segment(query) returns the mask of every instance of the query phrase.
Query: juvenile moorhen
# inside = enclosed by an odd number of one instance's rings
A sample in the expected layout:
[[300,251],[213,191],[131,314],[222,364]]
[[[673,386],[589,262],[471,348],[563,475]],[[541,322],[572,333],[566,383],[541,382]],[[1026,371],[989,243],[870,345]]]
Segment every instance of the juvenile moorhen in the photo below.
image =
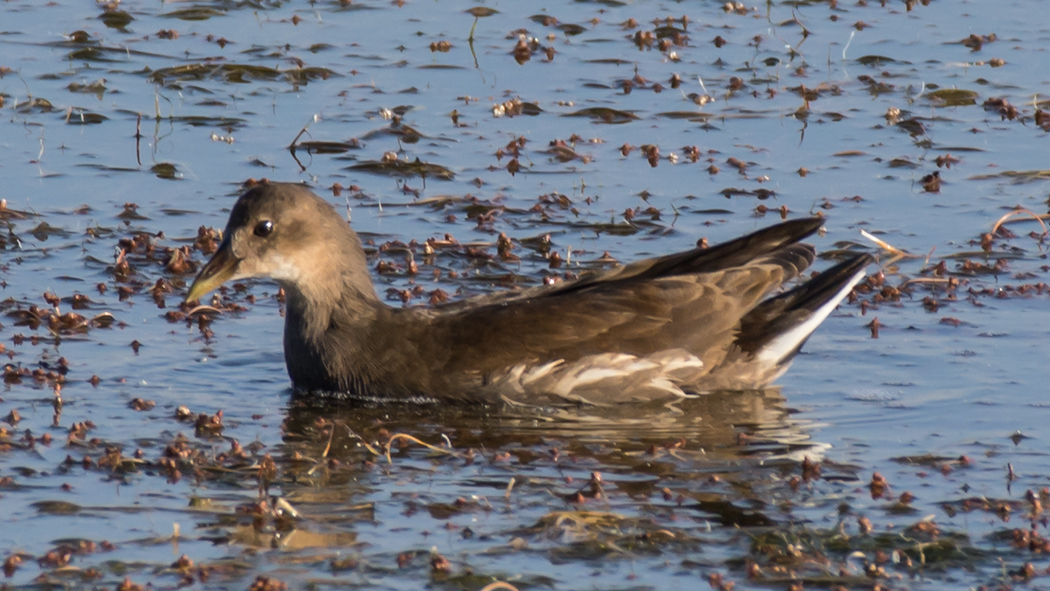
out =
[[502,292],[433,307],[390,308],[377,297],[360,239],[334,207],[302,185],[262,181],[247,189],[233,207],[219,250],[201,271],[185,297],[192,302],[229,280],[264,276],[278,281],[286,293],[284,349],[288,373],[296,390],[375,399],[430,399],[440,401],[509,401],[536,404],[571,401],[601,404],[682,396],[716,390],[763,388],[783,373],[808,337],[863,277],[871,255],[857,254],[807,281],[773,296],[769,294],[802,273],[815,259],[814,247],[798,242],[821,228],[822,218],[791,220],[716,246],[657,257],[552,286]]

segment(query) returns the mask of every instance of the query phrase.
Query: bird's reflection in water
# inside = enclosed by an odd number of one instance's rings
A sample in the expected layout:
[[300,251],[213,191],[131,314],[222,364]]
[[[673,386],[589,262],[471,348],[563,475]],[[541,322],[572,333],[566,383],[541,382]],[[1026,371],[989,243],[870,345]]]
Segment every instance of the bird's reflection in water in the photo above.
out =
[[[811,441],[804,420],[794,418],[779,387],[757,390],[717,392],[671,402],[558,408],[507,406],[449,406],[438,404],[380,404],[332,402],[303,397],[292,398],[285,427],[287,442],[302,445],[310,442],[327,448],[327,456],[352,461],[354,454],[364,452],[362,442],[381,447],[394,433],[406,434],[433,445],[463,452],[470,450],[483,455],[507,452],[527,461],[534,454],[552,454],[554,449],[592,456],[600,449],[617,450],[624,454],[654,453],[658,450],[674,451],[676,456],[712,463],[735,462],[751,457],[761,461],[817,459],[826,446]],[[330,423],[338,426],[334,434],[326,428]]]
[[[715,523],[728,527],[769,526],[784,518],[782,512],[805,473],[799,462],[820,460],[825,446],[810,440],[807,423],[793,417],[779,388],[761,390],[720,392],[674,402],[557,409],[510,406],[467,406],[346,403],[294,396],[287,409],[282,446],[270,449],[280,474],[270,494],[278,494],[301,514],[291,521],[280,516],[241,522],[228,534],[233,541],[253,546],[334,548],[354,545],[363,523],[393,528],[433,528],[476,512],[490,516],[494,530],[540,529],[539,539],[552,535],[543,524],[585,520],[599,514],[630,531],[673,527],[679,514],[688,517],[683,523]],[[588,532],[595,540],[612,533]],[[676,539],[694,535],[676,530]],[[420,521],[419,511],[430,518]]]

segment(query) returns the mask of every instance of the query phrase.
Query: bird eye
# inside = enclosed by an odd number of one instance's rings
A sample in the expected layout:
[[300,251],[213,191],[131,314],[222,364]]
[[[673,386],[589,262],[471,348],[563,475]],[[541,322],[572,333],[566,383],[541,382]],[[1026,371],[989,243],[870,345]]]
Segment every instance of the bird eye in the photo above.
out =
[[273,222],[270,220],[264,220],[257,223],[253,231],[255,235],[263,238],[268,237],[272,233],[274,226]]

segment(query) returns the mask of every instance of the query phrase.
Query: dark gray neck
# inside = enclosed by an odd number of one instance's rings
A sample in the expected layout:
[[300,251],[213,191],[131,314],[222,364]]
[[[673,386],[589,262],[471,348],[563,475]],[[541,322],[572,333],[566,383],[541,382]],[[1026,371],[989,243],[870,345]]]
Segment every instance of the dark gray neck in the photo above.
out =
[[376,296],[363,250],[352,231],[350,238],[342,243],[347,247],[318,262],[304,280],[297,283],[284,285],[286,300],[284,345],[286,365],[293,384],[299,389],[337,391],[363,395],[376,371],[369,364],[371,343],[377,320],[386,316],[390,311]]

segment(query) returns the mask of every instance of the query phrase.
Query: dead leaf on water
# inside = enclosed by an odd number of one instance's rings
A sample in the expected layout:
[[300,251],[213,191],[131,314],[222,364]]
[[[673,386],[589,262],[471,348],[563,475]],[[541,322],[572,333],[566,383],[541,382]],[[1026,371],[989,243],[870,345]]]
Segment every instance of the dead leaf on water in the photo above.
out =
[[28,114],[33,112],[46,113],[54,111],[56,109],[49,100],[37,97],[24,102],[17,105],[15,110],[21,114]]
[[931,92],[925,96],[936,106],[966,106],[977,104],[978,94],[974,91],[960,89],[942,89]]
[[967,180],[988,180],[1004,178],[1008,179],[1012,179],[1015,184],[1020,184],[1038,181],[1042,181],[1050,179],[1050,169],[1042,170],[1012,171],[1005,171],[997,173],[973,175]]
[[115,317],[109,312],[102,312],[90,320],[91,324],[96,327],[105,328],[112,326],[115,321]]
[[176,166],[170,163],[169,163],[157,163],[150,168],[151,172],[160,179],[174,180],[178,179]]
[[40,223],[29,232],[39,241],[46,241],[51,236],[69,236],[71,233],[61,228],[53,226],[44,221]]
[[455,175],[450,169],[436,164],[424,162],[417,158],[415,161],[397,160],[384,161],[376,160],[365,161],[346,168],[352,170],[358,170],[391,176],[417,176],[423,178],[435,178],[443,180],[452,180]]
[[225,16],[227,11],[201,6],[195,6],[187,8],[181,9],[159,15],[165,18],[174,18],[187,21],[198,21],[207,20],[213,17]]
[[902,63],[906,64],[909,62],[901,62],[887,56],[875,55],[866,55],[856,59],[857,63],[868,66],[880,66],[886,64]]
[[315,79],[325,79],[338,75],[328,68],[312,67],[298,67],[285,70],[264,66],[243,64],[231,64],[197,63],[157,69],[149,74],[150,81],[166,85],[179,82],[216,78],[233,83],[245,83],[258,80],[269,81],[285,78],[290,82],[303,82]]
[[29,505],[40,513],[52,515],[70,515],[78,513],[82,510],[81,506],[67,501],[47,500],[34,502]]
[[222,116],[195,116],[172,116],[171,120],[177,122],[185,123],[193,127],[213,127],[231,131],[241,128],[248,122],[245,119]]
[[74,125],[87,125],[98,124],[108,120],[106,116],[100,114],[87,111],[73,111],[66,117],[66,123]]
[[692,111],[670,111],[668,112],[662,112],[655,115],[657,117],[671,119],[681,119],[695,121],[705,121],[709,119],[713,116],[711,113],[707,113]]
[[360,143],[356,140],[350,140],[345,142],[325,141],[309,141],[301,142],[292,146],[291,149],[296,150],[301,149],[312,154],[337,154],[360,148]]
[[105,11],[98,17],[107,28],[113,29],[124,33],[128,32],[126,27],[135,20],[128,12],[121,10],[115,10],[113,11]]
[[587,117],[607,123],[625,123],[640,119],[640,117],[629,111],[614,109],[606,107],[590,107],[562,115],[568,117]]
[[499,11],[495,9],[487,7],[480,6],[474,7],[464,11],[477,18],[482,18],[494,15],[499,13]]

